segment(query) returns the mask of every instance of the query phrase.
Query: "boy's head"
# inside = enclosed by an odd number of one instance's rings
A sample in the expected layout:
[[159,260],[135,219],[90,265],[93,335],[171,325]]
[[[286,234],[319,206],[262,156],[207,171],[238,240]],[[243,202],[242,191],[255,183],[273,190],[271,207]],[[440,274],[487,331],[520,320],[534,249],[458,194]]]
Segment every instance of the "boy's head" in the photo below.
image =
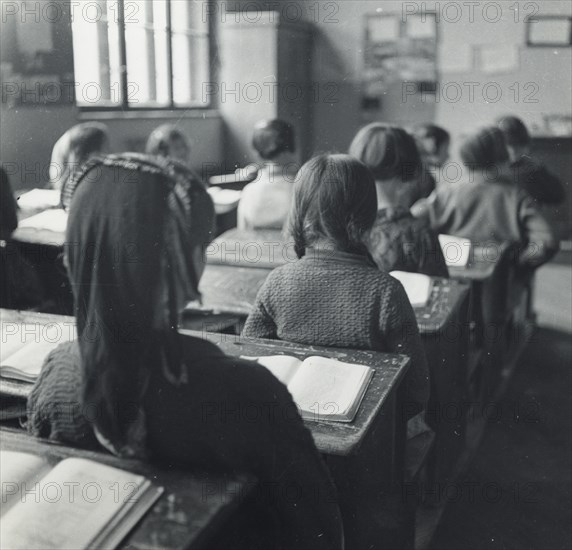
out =
[[146,153],[152,155],[171,158],[179,161],[187,165],[190,160],[190,146],[185,134],[174,125],[166,124],[160,126],[153,131],[149,137],[146,146]]
[[66,184],[68,178],[82,165],[88,161],[91,157],[107,153],[109,146],[109,135],[107,127],[103,124],[98,122],[86,122],[75,125],[63,134],[53,147],[50,168],[50,179],[52,187],[59,190]]
[[450,135],[446,130],[436,125],[430,124],[421,124],[414,127],[413,134],[416,140],[419,151],[424,161],[428,166],[435,167],[441,167],[446,163],[449,157]]
[[379,123],[372,123],[361,129],[356,135],[349,148],[349,154],[361,161],[370,169],[377,181],[385,181],[395,179],[406,181],[413,180],[419,176],[421,169],[421,160],[414,139],[403,129],[396,126]]
[[282,153],[295,153],[295,144],[294,129],[288,122],[278,119],[260,121],[255,125],[252,141],[252,145],[262,160],[276,160]]
[[526,126],[522,120],[514,116],[505,116],[497,119],[496,124],[503,133],[508,151],[513,162],[519,159],[520,157],[528,152],[530,147],[530,135]]
[[300,257],[304,255],[305,249],[318,243],[326,243],[338,250],[349,252],[365,252],[362,240],[364,235],[373,225],[377,211],[377,201],[374,177],[370,170],[361,162],[349,155],[335,154],[314,157],[303,165],[296,177],[293,201],[288,225],[295,244],[296,253]]
[[463,140],[460,150],[461,159],[464,165],[471,169],[476,169],[485,170],[493,167],[502,168],[506,167],[510,159],[503,134],[499,128],[492,126],[480,129]]

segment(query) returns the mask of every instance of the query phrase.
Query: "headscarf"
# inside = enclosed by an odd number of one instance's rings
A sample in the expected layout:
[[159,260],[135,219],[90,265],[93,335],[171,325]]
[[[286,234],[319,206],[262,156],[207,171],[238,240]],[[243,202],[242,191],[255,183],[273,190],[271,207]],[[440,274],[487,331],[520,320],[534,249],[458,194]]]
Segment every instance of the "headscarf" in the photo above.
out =
[[184,198],[176,192],[177,182],[166,165],[144,155],[125,154],[93,159],[87,163],[77,179],[72,192],[66,240],[69,276],[74,293],[75,316],[77,320],[83,384],[82,393],[84,407],[94,408],[94,427],[97,437],[116,453],[125,456],[145,455],[145,417],[142,403],[152,369],[159,369],[170,383],[177,385],[186,383],[187,375],[177,336],[178,311],[182,304],[198,297],[198,277],[192,260],[191,225],[191,194]]

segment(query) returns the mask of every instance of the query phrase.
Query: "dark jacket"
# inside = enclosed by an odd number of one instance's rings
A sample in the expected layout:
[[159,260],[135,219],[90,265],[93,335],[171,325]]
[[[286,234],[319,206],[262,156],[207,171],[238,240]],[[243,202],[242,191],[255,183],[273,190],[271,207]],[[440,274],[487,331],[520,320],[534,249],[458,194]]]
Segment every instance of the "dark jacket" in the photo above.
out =
[[512,164],[513,174],[515,183],[539,203],[552,204],[558,204],[563,202],[565,198],[565,190],[561,181],[555,176],[547,170],[545,166],[534,161],[529,157],[523,155],[520,159]]
[[5,171],[0,166],[0,240],[7,240],[18,225],[17,211],[18,207],[11,188],[8,177]]

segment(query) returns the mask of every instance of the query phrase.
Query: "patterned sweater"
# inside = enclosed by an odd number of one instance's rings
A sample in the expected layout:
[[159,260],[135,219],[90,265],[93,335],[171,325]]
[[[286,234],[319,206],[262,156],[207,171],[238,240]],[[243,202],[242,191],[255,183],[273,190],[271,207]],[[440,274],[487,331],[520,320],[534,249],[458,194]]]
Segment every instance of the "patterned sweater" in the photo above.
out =
[[426,360],[413,310],[401,284],[390,276],[379,271],[365,256],[336,252],[309,249],[301,260],[278,268],[271,272],[258,294],[253,311],[246,321],[242,336],[249,337],[274,338],[304,344],[383,351],[408,355],[413,360],[406,379],[406,401],[404,408],[411,417],[425,406],[429,392],[429,378]]
[[448,269],[437,236],[432,230],[426,219],[414,218],[407,208],[400,207],[394,208],[384,208],[379,210],[374,224],[364,241],[371,255],[379,269],[386,272],[397,270],[420,273],[438,277],[448,277]]

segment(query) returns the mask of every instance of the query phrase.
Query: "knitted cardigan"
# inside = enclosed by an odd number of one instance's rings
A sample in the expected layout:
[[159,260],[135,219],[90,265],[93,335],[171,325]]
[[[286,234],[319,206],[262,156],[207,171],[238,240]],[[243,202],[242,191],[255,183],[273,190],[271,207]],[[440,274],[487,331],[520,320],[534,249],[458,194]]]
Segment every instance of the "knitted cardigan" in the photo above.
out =
[[273,338],[304,344],[383,351],[408,355],[412,361],[406,379],[406,401],[404,409],[412,416],[425,406],[429,393],[429,378],[427,365],[413,309],[401,284],[389,275],[378,270],[365,256],[336,252],[309,249],[303,258],[293,263],[287,264],[272,271],[259,292],[252,312],[247,320],[242,334],[246,337]]

